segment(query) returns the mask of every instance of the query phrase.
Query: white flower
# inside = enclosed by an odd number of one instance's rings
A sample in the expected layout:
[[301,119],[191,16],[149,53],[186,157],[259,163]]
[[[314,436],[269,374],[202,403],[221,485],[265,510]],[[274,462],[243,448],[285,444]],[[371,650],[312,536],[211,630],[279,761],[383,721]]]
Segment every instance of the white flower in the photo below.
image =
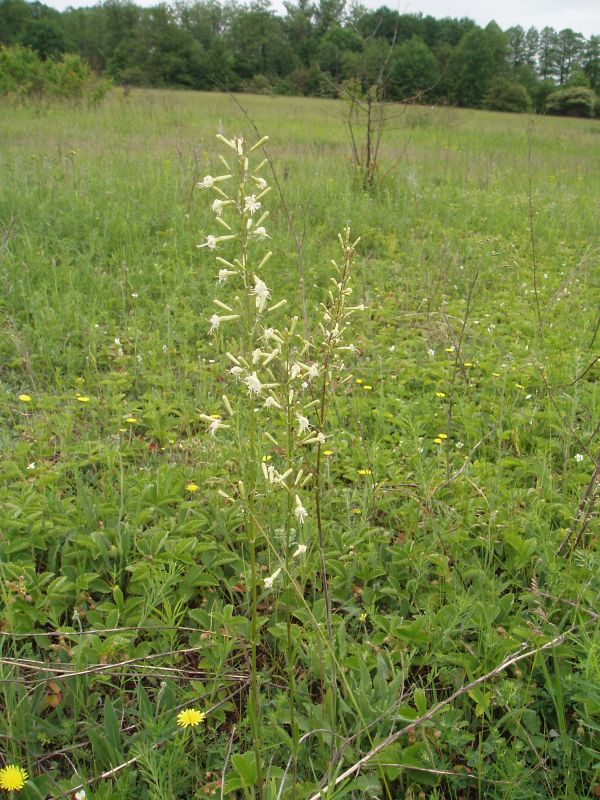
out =
[[224,269],[219,270],[217,280],[219,284],[225,283],[229,277],[238,274],[234,271],[228,270],[224,268]]
[[255,195],[253,194],[245,197],[244,213],[249,211],[252,215],[261,208],[261,203],[257,200]]
[[281,573],[281,568],[278,568],[271,576],[264,579],[264,585],[265,589],[271,589],[274,582]]
[[318,441],[320,444],[324,444],[326,440],[326,439],[325,435],[321,432],[316,433],[316,437]]
[[297,412],[296,417],[299,426],[299,430],[298,432],[300,436],[304,431],[308,431],[310,427],[310,423],[307,417]]
[[35,462],[32,462],[27,465],[27,470],[33,470],[37,467],[36,466]]
[[221,217],[223,212],[223,208],[224,202],[223,200],[216,198],[213,202],[211,207],[213,212],[216,216]]
[[266,180],[265,179],[261,177],[257,177],[253,176],[253,179],[260,190],[262,190],[266,189],[268,185]]
[[290,371],[290,379],[294,380],[301,373],[302,369],[301,365],[297,363],[294,363],[291,368]]
[[259,313],[263,312],[266,306],[267,302],[271,297],[270,292],[264,281],[261,280],[258,276],[254,275],[255,285],[253,289],[250,292],[256,296],[256,307]]
[[261,358],[264,354],[261,348],[257,348],[253,350],[252,355],[252,361],[253,365],[255,365],[259,364]]
[[262,391],[262,384],[258,378],[256,372],[254,372],[245,378],[244,381],[248,389],[249,395],[260,395]]
[[207,188],[212,188],[216,180],[211,176],[207,174],[201,182],[197,183],[197,187],[202,189]]
[[315,363],[310,365],[308,371],[307,376],[309,380],[311,380],[317,377],[319,373],[319,368],[318,364]]
[[211,437],[215,437],[217,430],[222,427],[228,427],[218,419],[214,419],[209,425],[209,433]]
[[238,366],[234,366],[229,369],[230,374],[235,376],[237,380],[241,380],[240,379],[243,372],[244,371],[242,367]]
[[431,348],[427,350],[427,352],[429,357],[432,358],[435,356],[435,350]]
[[301,500],[297,494],[295,497],[295,505],[294,514],[299,523],[303,524],[308,514],[306,510],[303,506]]
[[292,558],[296,558],[304,554],[307,550],[307,546],[303,544],[297,546],[297,548],[292,555]]
[[200,247],[208,247],[208,249],[213,250],[217,248],[217,244],[218,238],[213,235],[207,235],[205,242],[197,246]]
[[262,226],[258,226],[252,231],[252,235],[256,237],[260,241],[261,241],[267,238],[271,238],[267,233],[265,228]]
[[74,800],[86,800],[87,796],[85,790],[81,789],[74,794]]
[[215,313],[210,317],[209,321],[211,325],[209,330],[209,334],[213,334],[218,328],[222,322],[234,320],[239,318],[239,315],[235,314],[227,314],[219,316],[219,315]]
[[460,441],[457,441],[455,446],[457,449],[461,449],[464,447],[464,443]]
[[274,398],[274,397],[270,396],[266,398],[265,403],[265,408],[274,408],[281,409],[282,407],[280,403]]
[[577,453],[574,457],[575,461],[578,462],[582,462],[584,459],[584,455],[579,453]]

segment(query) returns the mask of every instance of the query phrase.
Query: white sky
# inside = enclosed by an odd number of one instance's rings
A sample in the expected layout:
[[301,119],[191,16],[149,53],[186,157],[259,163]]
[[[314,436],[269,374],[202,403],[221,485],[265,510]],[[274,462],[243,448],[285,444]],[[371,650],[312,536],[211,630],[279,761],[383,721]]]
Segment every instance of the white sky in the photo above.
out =
[[[417,13],[430,14],[436,18],[449,17],[470,17],[483,27],[492,20],[496,21],[502,29],[519,24],[526,28],[533,25],[539,29],[549,25],[557,30],[570,28],[587,36],[600,33],[600,0],[506,0],[501,3],[496,0],[425,0],[403,0],[383,2],[383,0],[362,0],[362,4],[370,8],[377,8],[384,4],[397,9],[402,13]],[[42,0],[49,5],[61,11],[69,5],[78,7],[96,4],[97,0]],[[156,5],[160,0],[135,0],[138,5],[145,6]],[[284,8],[281,0],[271,0],[273,8],[279,12]]]

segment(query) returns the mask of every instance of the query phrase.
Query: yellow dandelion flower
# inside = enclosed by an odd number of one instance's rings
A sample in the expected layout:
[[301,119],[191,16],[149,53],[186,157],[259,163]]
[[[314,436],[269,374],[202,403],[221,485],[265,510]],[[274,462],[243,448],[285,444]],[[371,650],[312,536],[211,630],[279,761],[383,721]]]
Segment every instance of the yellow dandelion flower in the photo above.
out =
[[186,485],[186,490],[192,494],[198,491],[199,487],[196,483],[192,482],[191,482]]
[[0,770],[0,788],[7,791],[20,791],[25,785],[28,779],[28,776],[25,770],[18,766],[12,765],[8,765]]
[[82,403],[87,403],[90,401],[90,397],[88,396],[77,394],[76,397],[77,400]]
[[125,419],[128,424],[133,424],[137,423],[137,418],[136,418],[132,416]]
[[525,389],[525,386],[519,383],[515,383],[515,386],[520,389]]
[[361,509],[359,508],[354,508],[351,510],[353,514],[358,515],[362,514],[361,513]]
[[446,439],[448,438],[447,434],[443,433],[439,433],[437,434],[438,438],[442,439]]
[[434,441],[436,444],[440,444],[442,443],[442,439],[437,437],[434,440]]
[[453,353],[455,350],[456,349],[452,346],[445,348],[446,352],[451,353]]
[[324,456],[329,456],[333,455],[334,451],[330,450],[324,450],[323,453]]
[[17,398],[22,402],[27,403],[31,402],[31,396],[27,394],[22,394]]
[[210,415],[212,419],[221,419],[221,415],[219,414],[212,414]]
[[266,462],[265,463],[273,459],[271,455],[263,455],[262,458],[262,462]]
[[195,727],[204,721],[205,717],[204,713],[194,708],[190,708],[180,712],[177,717],[177,725],[182,728]]
[[501,377],[501,374],[496,372],[492,372],[492,375],[497,378]]
[[360,385],[361,384],[363,383],[363,379],[357,378],[355,381],[355,383]]
[[467,367],[472,367],[473,365],[473,363],[471,362],[464,362],[464,366]]
[[436,391],[435,394],[436,397],[441,398],[442,398],[446,397],[446,393],[441,391]]
[[359,621],[362,623],[366,622],[367,618],[367,614],[364,612],[362,612],[359,616]]
[[371,475],[372,473],[371,469],[359,469],[358,472],[359,475]]
[[372,390],[373,387],[370,385],[366,384],[361,387],[365,390],[369,391]]

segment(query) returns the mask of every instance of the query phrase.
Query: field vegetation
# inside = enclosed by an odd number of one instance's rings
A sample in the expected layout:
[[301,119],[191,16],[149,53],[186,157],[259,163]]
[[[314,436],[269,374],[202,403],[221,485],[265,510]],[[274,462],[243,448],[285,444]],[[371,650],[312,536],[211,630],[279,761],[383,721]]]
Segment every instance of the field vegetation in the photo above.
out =
[[[597,496],[600,472],[600,241],[599,237],[600,129],[597,122],[418,106],[390,114],[369,192],[353,160],[343,101],[174,91],[116,90],[97,108],[10,106],[0,116],[0,313],[0,706],[0,785],[26,798],[286,798],[569,799],[596,797],[600,791],[600,654]],[[238,158],[215,134],[255,141],[270,136],[260,176],[274,188],[259,201],[271,216],[250,228],[224,213],[239,239],[224,239],[212,253],[208,237],[230,234],[215,222],[210,181]],[[266,326],[278,331],[280,352],[270,367],[262,354],[237,382],[231,354],[267,348]],[[246,274],[250,293],[231,280],[218,285],[216,255]],[[344,351],[331,347],[328,324],[350,304],[358,310],[340,321]],[[252,396],[251,370],[269,374],[277,386]],[[291,405],[291,415],[264,407],[267,396]],[[273,484],[293,465],[288,489]],[[288,374],[291,361],[305,364],[299,377]],[[311,404],[312,379],[324,387]],[[215,324],[214,314],[239,318]]]

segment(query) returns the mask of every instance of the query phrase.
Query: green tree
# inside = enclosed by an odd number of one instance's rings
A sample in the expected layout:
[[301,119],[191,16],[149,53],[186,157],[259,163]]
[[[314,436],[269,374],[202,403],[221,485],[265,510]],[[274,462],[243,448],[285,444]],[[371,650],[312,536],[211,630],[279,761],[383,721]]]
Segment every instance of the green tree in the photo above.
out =
[[527,48],[525,30],[519,25],[507,29],[506,33],[507,39],[509,64],[514,68],[526,62]]
[[43,60],[53,57],[59,56],[66,52],[67,48],[66,38],[63,30],[59,22],[55,19],[48,16],[45,16],[38,19],[30,19],[26,24],[20,39],[21,44],[37,52]]
[[558,51],[558,35],[553,28],[546,26],[540,31],[538,50],[538,66],[540,77],[543,79],[553,78],[556,74],[556,66]]
[[582,66],[584,71],[588,78],[591,87],[600,95],[600,35],[590,37],[585,46],[582,61]]
[[563,85],[567,83],[575,66],[576,66],[583,47],[584,40],[582,35],[573,31],[572,29],[565,29],[560,31],[556,38],[556,50],[555,55],[556,73],[559,85]]
[[532,110],[532,100],[526,88],[522,85],[516,82],[501,77],[494,80],[491,85],[484,99],[484,107],[489,110],[507,112],[520,113],[527,112]]
[[591,89],[586,87],[568,87],[557,90],[549,95],[546,102],[546,110],[548,114],[581,117],[593,117],[598,103],[599,99],[595,92]]
[[394,99],[405,100],[418,97],[425,92],[434,88],[439,76],[439,69],[438,62],[428,46],[419,37],[413,36],[412,38],[395,47],[392,53],[390,63],[390,97]]
[[504,73],[507,68],[507,41],[505,35],[493,21],[485,29],[475,28],[464,36],[453,52],[449,66],[451,98],[461,106],[480,107],[494,79]]
[[32,10],[30,5],[24,0],[3,0],[0,3],[0,44],[8,46],[14,44],[19,43],[24,29],[26,25],[32,18]]

